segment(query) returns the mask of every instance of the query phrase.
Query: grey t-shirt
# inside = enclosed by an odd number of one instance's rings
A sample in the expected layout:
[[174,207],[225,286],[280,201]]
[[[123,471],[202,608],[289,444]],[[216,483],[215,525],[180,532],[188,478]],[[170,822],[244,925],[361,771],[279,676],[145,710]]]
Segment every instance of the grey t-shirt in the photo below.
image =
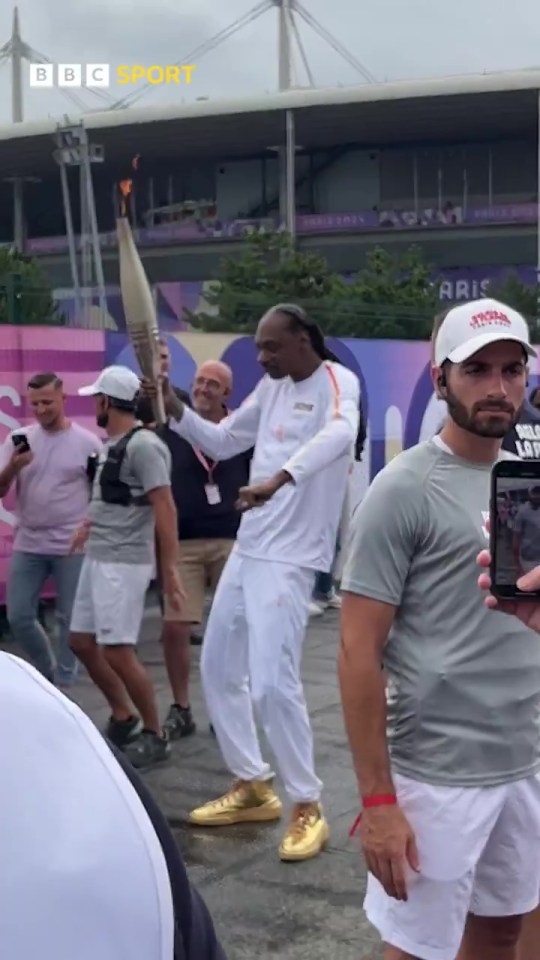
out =
[[393,766],[398,773],[426,783],[454,786],[493,786],[526,777],[540,769],[540,637],[510,616],[487,610],[478,586],[477,553],[488,545],[487,524],[491,468],[461,460],[432,440],[403,452],[378,474],[351,521],[351,533],[342,584],[344,590],[398,607],[383,657],[388,677],[388,741]]
[[[92,524],[86,552],[90,558],[102,561],[135,564],[153,564],[155,556],[155,527],[153,511],[151,505],[136,505],[120,506],[103,502],[99,477],[110,447],[122,438],[116,437],[108,441],[99,459],[88,514]],[[120,472],[120,480],[128,484],[133,497],[138,497],[157,488],[171,485],[171,459],[169,449],[151,430],[141,429],[129,440]]]

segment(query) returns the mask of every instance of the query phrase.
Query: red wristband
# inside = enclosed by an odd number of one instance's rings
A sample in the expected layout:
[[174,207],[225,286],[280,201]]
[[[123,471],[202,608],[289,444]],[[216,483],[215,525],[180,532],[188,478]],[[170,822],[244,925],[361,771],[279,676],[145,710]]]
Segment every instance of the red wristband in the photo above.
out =
[[[385,795],[379,795],[362,798],[363,808],[364,810],[380,806],[390,806],[397,805],[397,796],[394,794],[389,794]],[[362,811],[356,818],[349,832],[349,836],[353,837],[357,830],[362,820]]]
[[363,809],[367,809],[379,806],[397,805],[397,798],[396,794],[388,794],[386,795],[379,795],[362,798]]

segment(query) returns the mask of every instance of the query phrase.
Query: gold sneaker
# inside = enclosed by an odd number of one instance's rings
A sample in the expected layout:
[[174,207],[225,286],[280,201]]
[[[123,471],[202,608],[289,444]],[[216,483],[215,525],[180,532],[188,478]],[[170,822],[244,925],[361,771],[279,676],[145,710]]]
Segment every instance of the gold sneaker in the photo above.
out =
[[329,838],[329,826],[323,815],[322,808],[319,803],[305,803],[295,805],[292,813],[291,822],[279,848],[280,860],[288,862],[308,860],[318,855],[327,845]]
[[266,822],[280,819],[282,812],[282,802],[273,790],[272,781],[235,781],[230,789],[225,795],[198,808],[191,812],[189,819],[192,824],[203,826],[216,826],[229,825],[248,822]]

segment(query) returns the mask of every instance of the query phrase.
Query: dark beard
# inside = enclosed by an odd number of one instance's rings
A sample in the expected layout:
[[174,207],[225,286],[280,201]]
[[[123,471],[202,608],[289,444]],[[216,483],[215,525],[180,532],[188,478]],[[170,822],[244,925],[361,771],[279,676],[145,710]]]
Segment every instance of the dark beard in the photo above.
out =
[[105,429],[108,424],[109,416],[108,411],[101,413],[96,416],[96,421],[99,428]]
[[477,416],[481,411],[474,409],[471,414],[447,387],[446,399],[449,417],[462,429],[476,436],[502,440],[518,421],[521,413],[521,408],[513,412],[509,422],[509,412],[501,411],[500,417],[493,416],[488,420],[480,423]]

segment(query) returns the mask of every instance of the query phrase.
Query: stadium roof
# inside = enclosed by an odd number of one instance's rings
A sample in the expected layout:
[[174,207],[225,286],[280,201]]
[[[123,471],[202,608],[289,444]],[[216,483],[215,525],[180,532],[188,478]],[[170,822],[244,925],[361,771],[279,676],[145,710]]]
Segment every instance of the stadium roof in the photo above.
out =
[[[327,89],[298,89],[268,95],[238,99],[211,99],[172,105],[128,109],[84,114],[84,122],[94,142],[103,144],[107,161],[121,163],[137,152],[148,158],[216,158],[254,156],[284,141],[284,109],[295,110],[297,143],[304,148],[321,149],[349,142],[371,147],[410,142],[470,141],[530,135],[537,125],[540,69],[509,72]],[[0,126],[0,176],[40,174],[53,165],[51,137],[57,128],[57,119]],[[70,116],[73,123],[81,118]]]

